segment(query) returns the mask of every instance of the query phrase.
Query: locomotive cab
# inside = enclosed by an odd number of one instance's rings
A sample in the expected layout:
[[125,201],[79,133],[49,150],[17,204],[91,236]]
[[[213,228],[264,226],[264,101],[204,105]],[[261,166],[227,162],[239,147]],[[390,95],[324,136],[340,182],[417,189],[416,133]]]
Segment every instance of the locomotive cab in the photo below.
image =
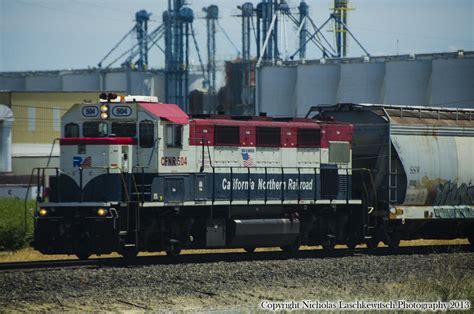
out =
[[[60,141],[60,166],[56,171],[56,175],[49,176],[48,200],[39,204],[41,209],[35,215],[35,248],[45,253],[69,253],[84,256],[94,253],[105,253],[122,250],[125,242],[132,241],[137,237],[132,231],[131,225],[138,223],[135,218],[137,203],[151,200],[152,177],[163,167],[187,165],[187,157],[180,157],[180,153],[188,145],[183,140],[183,134],[188,118],[176,105],[159,104],[156,97],[142,96],[115,97],[110,94],[101,96],[100,102],[96,104],[90,103],[75,104],[62,118],[62,135]],[[154,192],[154,199],[158,200],[158,194]],[[50,243],[55,243],[53,250]]]
[[[119,104],[112,106],[112,103],[108,102],[97,105],[85,104],[77,104],[63,116],[63,132],[60,141],[60,152],[61,186],[53,186],[53,200],[60,195],[63,201],[97,202],[118,201],[125,200],[126,196],[123,191],[122,184],[125,174],[133,172],[136,160],[144,154],[141,149],[136,147],[137,141],[143,138],[138,138],[137,121],[133,114],[136,110],[136,105],[123,105]],[[56,191],[59,187],[63,191]]]

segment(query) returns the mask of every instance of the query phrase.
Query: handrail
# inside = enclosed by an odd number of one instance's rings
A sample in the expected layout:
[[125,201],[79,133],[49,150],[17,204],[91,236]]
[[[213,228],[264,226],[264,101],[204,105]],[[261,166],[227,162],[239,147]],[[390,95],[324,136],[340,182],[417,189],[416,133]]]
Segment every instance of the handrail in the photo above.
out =
[[[26,235],[28,231],[27,217],[28,207],[28,202],[30,190],[33,183],[33,178],[36,171],[37,173],[37,184],[39,184],[39,182],[40,170],[43,169],[43,177],[44,175],[44,170],[50,170],[54,169],[58,174],[61,170],[57,167],[34,167],[36,168],[32,168],[27,188],[25,195],[24,204],[24,235]],[[35,210],[36,210],[38,206],[39,196],[40,186],[37,186],[37,189],[35,201]],[[44,197],[44,187],[42,190],[42,197]],[[40,181],[44,184],[44,180]]]
[[[277,176],[279,172],[283,183],[288,170],[295,170],[292,175],[298,175],[297,196],[298,204],[301,200],[301,181],[302,175],[311,175],[314,179],[314,200],[317,200],[316,176],[321,167],[302,167],[294,166],[286,167],[270,166],[258,167],[228,166],[212,166],[212,206],[216,200],[216,169],[229,169],[231,178],[230,187],[230,205],[226,214],[230,217],[234,191],[233,177],[240,172],[236,170],[246,170],[239,173],[247,176],[247,204],[250,204],[251,198],[251,175],[260,170],[265,177],[266,182],[268,179],[269,170],[273,169],[280,170],[273,173]],[[85,168],[79,167],[81,198],[81,203],[83,200],[83,170],[104,170],[109,173],[113,170],[117,170],[120,175],[121,183],[123,190],[123,195],[127,204],[127,234],[134,230],[131,229],[130,205],[133,201],[130,194],[132,188],[137,194],[137,201],[144,202],[144,179],[145,167],[136,166],[132,168],[132,173],[128,177],[132,182],[126,182],[122,167],[112,166],[104,167],[91,167]],[[37,182],[36,201],[35,207],[37,208],[39,202],[44,200],[45,194],[46,174],[47,170],[55,170],[55,177],[59,180],[63,172],[57,167],[38,167],[32,169],[25,199],[25,208],[24,229],[25,235],[28,231],[27,220],[27,205],[28,195],[32,186],[35,173]],[[340,168],[347,176],[351,172],[361,171],[367,173],[368,177],[361,177],[361,179],[369,183],[373,194],[374,207],[377,207],[377,195],[373,175],[371,170],[366,168]],[[135,210],[135,244],[138,245],[139,215],[139,205]],[[364,212],[364,223],[367,227],[371,227],[369,205]],[[345,193],[346,203],[348,203],[350,198],[350,181],[347,177],[345,184]],[[142,174],[142,182],[141,197],[139,194],[139,189],[134,174]],[[57,200],[60,200],[61,194],[59,181],[56,181],[56,186],[55,191]],[[284,204],[287,190],[281,188],[281,203]],[[264,188],[264,203],[266,204],[268,200],[268,189]],[[365,197],[370,201],[369,191]],[[138,169],[142,170],[139,172],[133,172]]]
[[134,188],[137,195],[139,194],[137,182],[136,182],[134,174],[140,173],[139,172],[135,172],[134,169],[139,169],[143,170],[141,172],[142,174],[144,171],[144,169],[149,168],[148,166],[139,166],[137,165],[132,167],[132,176],[131,176]]
[[[214,204],[216,200],[215,193],[216,186],[215,179],[217,169],[229,169],[229,172],[224,172],[230,174],[230,203],[232,205],[234,188],[233,179],[236,174],[247,174],[247,181],[250,181],[250,176],[251,172],[250,167],[240,166],[211,166],[212,172],[209,174],[212,174],[212,204]],[[298,175],[298,182],[301,182],[301,175],[308,174],[311,173],[302,173],[303,170],[311,170],[314,177],[314,182],[316,182],[317,171],[322,169],[322,167],[306,167],[290,166],[286,167],[276,166],[264,166],[260,167],[251,167],[252,169],[259,170],[263,170],[265,181],[268,179],[268,170],[273,169],[280,170],[281,178],[283,183],[286,174],[289,174],[284,170],[296,170],[296,174]],[[374,205],[377,206],[377,197],[373,175],[371,169],[365,168],[338,168],[338,171],[342,169],[348,177],[349,172],[355,172],[359,171],[368,173],[370,183],[374,198]],[[349,178],[345,182],[345,198],[347,204],[352,196],[349,196],[351,186]],[[267,189],[264,189],[264,203],[266,204],[268,200],[268,193]],[[281,202],[285,202],[285,190],[281,188]],[[247,194],[248,204],[250,201],[250,183],[247,186]],[[298,185],[297,192],[298,194],[297,198],[298,202],[301,201],[301,190]],[[317,201],[317,191],[315,186],[314,191],[314,201]],[[239,173],[237,170],[246,170]],[[277,175],[277,172],[273,173]]]
[[[28,196],[32,183],[35,172],[37,172],[37,194],[35,207],[38,208],[38,201],[44,200],[45,182],[45,171],[55,169],[55,177],[57,178],[58,182],[56,182],[56,198],[60,201],[60,186],[59,182],[62,172],[58,167],[37,167],[32,169],[25,199],[25,219],[24,223],[25,225],[24,229],[25,235],[27,232],[27,202]],[[79,172],[80,202],[83,202],[83,173],[84,169],[101,170],[105,170],[109,175],[111,170],[118,170],[120,175],[121,183],[121,190],[123,191],[127,205],[127,209],[126,213],[127,217],[127,234],[129,234],[131,226],[130,225],[130,203],[132,202],[129,191],[130,187],[127,183],[125,179],[124,173],[122,168],[118,166],[94,166],[85,168],[79,166]],[[138,207],[135,213],[136,218],[135,239],[136,245],[138,245],[139,215]],[[138,190],[134,176],[132,175],[127,177],[132,179],[132,183],[138,195]],[[42,179],[40,178],[40,174],[42,174]],[[107,180],[109,180],[109,176],[107,176]],[[40,189],[41,191],[41,198],[40,195]]]
[[52,156],[56,142],[57,141],[61,139],[62,138],[54,138],[51,149],[50,154],[49,154],[47,162],[46,167],[50,167],[49,166]]
[[[211,166],[213,178],[213,203],[215,200],[215,190],[216,186],[215,181],[216,169],[229,169],[231,177],[231,198],[234,191],[232,182],[233,176],[240,173],[237,170],[246,170],[240,174],[246,174],[249,182],[253,170],[262,170],[266,181],[268,178],[269,170],[276,169],[280,170],[281,178],[283,183],[286,174],[288,170],[295,170],[298,177],[298,182],[301,181],[302,172],[311,170],[315,178],[318,170],[321,170],[321,167],[306,167],[290,166],[286,167],[272,166],[254,167],[234,166]],[[45,178],[40,178],[40,174],[44,176],[46,170],[56,170],[56,178],[60,178],[61,170],[57,167],[37,167],[32,169],[27,191],[28,194],[32,184],[33,175],[37,172],[37,186],[39,187],[37,191],[37,201],[41,200],[44,196],[44,189],[41,191],[40,187],[45,185]],[[106,170],[109,174],[111,169],[119,170],[122,186],[124,187],[125,201],[132,202],[128,189],[129,185],[125,180],[123,170],[117,166],[103,166],[101,167],[89,167],[85,168],[79,167],[80,174],[80,178],[81,200],[82,198],[83,183],[82,178],[84,169],[90,169],[95,170],[99,169]],[[339,170],[344,170],[348,176],[349,172],[362,171],[369,173],[369,182],[373,188],[375,185],[371,170],[366,168],[339,168]],[[144,189],[144,177],[146,167],[142,166],[134,166],[133,169],[142,169],[138,173],[134,171],[130,174],[141,174],[142,178],[141,199],[142,204],[145,200],[143,195]],[[132,175],[132,188],[139,195],[139,189],[135,177]],[[247,186],[247,199],[250,200],[250,185]],[[268,192],[266,188],[264,194],[264,200],[268,201]],[[301,200],[301,191],[298,186],[298,200]],[[346,191],[349,192],[349,179],[346,182]],[[284,201],[284,190],[282,189],[281,201]],[[376,204],[376,194],[374,189],[372,188],[374,192],[375,202]],[[349,196],[346,192],[346,201]],[[56,193],[60,194],[58,190]]]
[[233,185],[234,187],[233,180],[233,169],[234,168],[230,167],[230,183],[231,181],[230,187],[231,185],[230,194],[230,204],[232,204],[233,194]]
[[[281,202],[284,203],[285,199],[285,192],[283,188],[281,190]],[[284,182],[284,169],[282,166],[281,171],[281,182]]]
[[[248,188],[247,191],[247,204],[251,203],[250,202],[250,188]],[[247,180],[249,183],[250,179],[250,169],[252,168],[248,167],[247,176]]]
[[[209,144],[208,146],[207,140],[208,142],[207,138],[196,138],[192,137],[194,138],[189,138],[190,141],[195,141],[197,140],[201,141],[202,150],[201,155],[201,164],[199,172],[203,172],[205,167],[205,162],[204,158],[205,152],[205,146],[204,142],[206,142],[207,144],[208,150],[209,148]],[[209,158],[211,166],[212,166],[212,164],[211,159]],[[208,156],[210,157],[210,155]]]
[[[44,188],[46,184],[45,181],[45,174],[46,170],[55,170],[55,177],[60,178],[62,173],[65,173],[58,167],[36,167],[32,169],[27,189],[27,193],[25,197],[25,204],[28,197],[29,192],[31,188],[34,175],[37,173],[36,184],[38,188],[37,191],[37,201],[44,199]],[[125,189],[125,201],[129,202],[131,201],[129,193],[127,188],[128,186],[126,182],[124,177],[124,173],[121,167],[117,166],[94,166],[86,168],[79,167],[79,187],[81,191],[81,200],[83,196],[82,194],[83,186],[83,170],[104,170],[110,173],[110,170],[119,170],[122,185]],[[60,185],[57,184],[57,188],[60,189]],[[57,192],[59,197],[61,195]]]
[[[142,205],[145,201],[144,198],[144,183],[145,169],[152,168],[148,166],[141,166],[137,165],[132,167],[132,171],[133,177],[132,175],[134,186],[138,197],[139,193],[137,184],[135,178],[134,174],[141,174],[141,192],[142,192],[140,196],[141,197],[141,201]],[[140,170],[139,172],[135,172],[135,170]]]

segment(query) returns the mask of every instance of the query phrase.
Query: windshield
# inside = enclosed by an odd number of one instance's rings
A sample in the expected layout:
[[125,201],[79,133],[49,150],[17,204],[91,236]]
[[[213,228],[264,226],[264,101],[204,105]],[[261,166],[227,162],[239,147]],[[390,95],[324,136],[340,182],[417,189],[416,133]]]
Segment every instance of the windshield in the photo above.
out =
[[137,132],[136,131],[136,123],[132,122],[113,122],[112,125],[111,130],[113,135],[117,137],[135,137]]
[[94,121],[90,122],[84,122],[83,125],[83,136],[86,137],[104,137],[108,135],[108,125],[106,122],[100,121]]

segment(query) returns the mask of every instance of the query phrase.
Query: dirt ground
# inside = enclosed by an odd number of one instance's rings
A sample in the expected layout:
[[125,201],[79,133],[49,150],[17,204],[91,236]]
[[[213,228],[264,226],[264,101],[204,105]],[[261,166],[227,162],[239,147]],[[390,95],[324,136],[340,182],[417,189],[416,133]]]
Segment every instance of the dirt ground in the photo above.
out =
[[[465,300],[474,301],[474,251],[455,250],[441,253],[433,252],[379,255],[363,254],[322,257],[315,251],[306,251],[296,256],[288,256],[278,252],[255,252],[256,260],[214,258],[173,264],[159,264],[112,267],[91,266],[74,268],[5,272],[0,274],[0,311],[161,311],[177,310],[246,312],[260,310],[259,305],[263,300],[276,301],[301,300],[326,301],[347,300],[387,301],[392,300],[432,301]],[[243,253],[230,255],[238,257]]]

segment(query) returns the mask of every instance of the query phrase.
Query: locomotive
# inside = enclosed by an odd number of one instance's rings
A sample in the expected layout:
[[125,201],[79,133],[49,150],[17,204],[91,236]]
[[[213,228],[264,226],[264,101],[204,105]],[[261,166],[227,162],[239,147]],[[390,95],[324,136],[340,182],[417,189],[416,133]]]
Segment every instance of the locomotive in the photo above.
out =
[[[176,105],[160,103],[154,96],[121,96],[103,93],[98,103],[87,102],[76,104],[61,118],[60,167],[35,168],[39,205],[34,214],[34,248],[45,254],[73,254],[84,260],[92,254],[118,253],[130,258],[142,251],[156,252],[163,251],[172,256],[178,255],[183,248],[243,248],[250,253],[259,247],[280,247],[285,251],[296,251],[302,245],[321,245],[329,251],[337,244],[346,244],[350,249],[363,242],[374,248],[381,239],[394,248],[401,239],[420,237],[449,238],[463,236],[473,240],[473,210],[468,168],[455,182],[440,176],[439,182],[462,191],[428,206],[434,197],[429,193],[422,199],[418,181],[413,183],[411,170],[396,172],[404,161],[401,151],[391,132],[395,127],[383,119],[372,126],[377,134],[370,137],[361,126],[370,121],[364,116],[363,123],[343,114],[355,110],[341,110],[341,106],[312,108],[316,115],[310,118],[233,117],[224,115],[189,116]],[[389,139],[390,159],[380,151],[374,154],[375,145],[385,147]],[[467,126],[472,124],[470,119],[465,125],[464,144],[474,140]],[[459,172],[470,162],[457,155]],[[423,174],[426,169],[418,163],[418,173]],[[367,106],[361,112],[372,113]],[[446,137],[453,136],[447,129]],[[383,144],[371,143],[372,139]]]

